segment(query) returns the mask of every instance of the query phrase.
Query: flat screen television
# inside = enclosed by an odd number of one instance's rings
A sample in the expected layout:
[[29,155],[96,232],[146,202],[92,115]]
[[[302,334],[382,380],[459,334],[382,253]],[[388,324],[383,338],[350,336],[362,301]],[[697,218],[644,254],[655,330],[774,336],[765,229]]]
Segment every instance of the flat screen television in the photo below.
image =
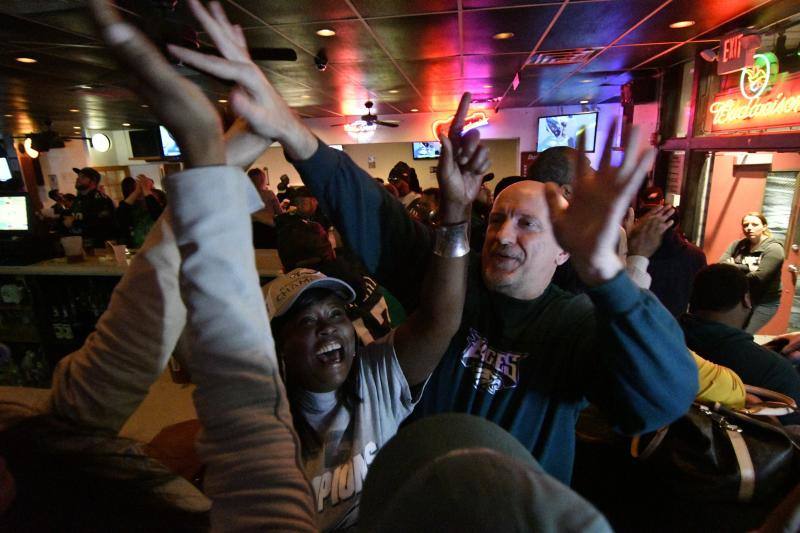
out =
[[437,141],[430,141],[426,142],[412,142],[412,151],[413,159],[417,160],[428,159],[438,159],[441,152],[441,143]]
[[134,158],[158,158],[162,156],[160,143],[159,132],[156,127],[140,130],[134,130],[128,132],[132,150],[132,154]]
[[159,126],[159,131],[161,147],[161,152],[164,157],[179,157],[181,154],[179,146],[169,131],[163,126]]
[[593,152],[595,148],[598,112],[570,114],[539,117],[538,122],[537,151],[541,152],[549,148],[557,146],[566,146],[578,149],[577,142],[578,132],[584,129],[587,142],[586,152]]
[[3,157],[4,158],[0,158],[0,183],[9,181],[13,178],[11,171],[7,158]]
[[0,234],[6,235],[16,233],[23,233],[30,230],[30,212],[29,199],[27,195],[23,193],[0,193]]

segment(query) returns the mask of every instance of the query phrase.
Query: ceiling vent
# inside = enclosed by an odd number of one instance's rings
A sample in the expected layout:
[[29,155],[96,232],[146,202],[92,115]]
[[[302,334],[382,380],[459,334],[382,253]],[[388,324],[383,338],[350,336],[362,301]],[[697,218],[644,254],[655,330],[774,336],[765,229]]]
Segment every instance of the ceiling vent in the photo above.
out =
[[535,54],[528,63],[527,66],[539,66],[562,65],[584,63],[593,57],[599,50],[598,48],[579,48],[575,49],[543,52]]

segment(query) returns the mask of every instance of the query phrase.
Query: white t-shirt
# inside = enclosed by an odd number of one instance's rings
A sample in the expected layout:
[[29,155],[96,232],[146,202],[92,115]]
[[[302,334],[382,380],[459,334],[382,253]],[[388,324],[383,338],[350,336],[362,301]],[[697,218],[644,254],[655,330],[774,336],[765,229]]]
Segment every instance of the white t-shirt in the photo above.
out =
[[375,343],[358,349],[353,363],[359,373],[358,394],[362,401],[356,407],[352,417],[344,405],[336,400],[336,392],[326,393],[295,392],[290,402],[302,409],[306,419],[323,440],[322,447],[310,457],[304,442],[304,470],[312,484],[317,526],[324,531],[352,526],[357,522],[359,501],[368,468],[379,450],[397,431],[402,421],[411,413],[422,392],[422,387],[412,393],[396,357],[393,345],[391,341]]

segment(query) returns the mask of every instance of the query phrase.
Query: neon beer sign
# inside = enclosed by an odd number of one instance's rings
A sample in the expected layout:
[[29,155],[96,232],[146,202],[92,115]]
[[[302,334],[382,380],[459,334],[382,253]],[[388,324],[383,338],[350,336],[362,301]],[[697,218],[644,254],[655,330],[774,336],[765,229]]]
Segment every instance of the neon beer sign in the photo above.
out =
[[[484,126],[489,124],[488,116],[484,112],[480,111],[471,114],[464,118],[464,122],[463,133],[473,129]],[[437,120],[432,123],[432,130],[434,137],[438,139],[440,132],[446,135],[453,120],[454,116],[452,116],[446,119],[441,119]]]
[[800,74],[789,76],[785,74],[778,76],[778,62],[776,56],[771,53],[755,54],[753,66],[742,70],[738,91],[728,91],[718,94],[709,107],[711,122],[710,131],[717,131],[764,128],[787,126],[800,124]]

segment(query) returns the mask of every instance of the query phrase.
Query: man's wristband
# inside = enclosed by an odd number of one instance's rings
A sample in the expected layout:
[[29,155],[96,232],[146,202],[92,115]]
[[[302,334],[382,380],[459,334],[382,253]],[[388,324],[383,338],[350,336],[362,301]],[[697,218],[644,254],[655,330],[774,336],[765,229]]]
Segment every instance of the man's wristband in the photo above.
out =
[[469,221],[456,224],[440,225],[435,226],[434,254],[446,258],[453,258],[464,257],[470,252],[469,239]]

